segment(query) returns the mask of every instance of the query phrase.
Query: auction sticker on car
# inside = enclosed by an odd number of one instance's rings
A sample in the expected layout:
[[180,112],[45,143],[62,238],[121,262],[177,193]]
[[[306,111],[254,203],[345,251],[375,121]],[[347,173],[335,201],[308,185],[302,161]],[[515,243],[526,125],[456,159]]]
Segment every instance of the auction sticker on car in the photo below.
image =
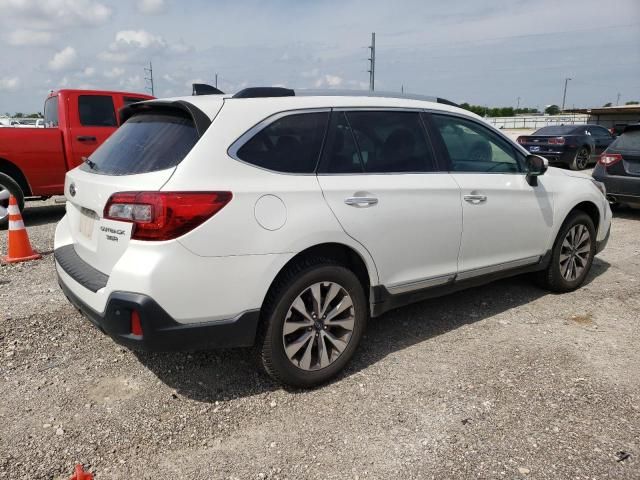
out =
[[97,216],[93,211],[83,208],[81,210],[81,214],[79,218],[78,231],[84,236],[89,239],[92,239],[95,223]]

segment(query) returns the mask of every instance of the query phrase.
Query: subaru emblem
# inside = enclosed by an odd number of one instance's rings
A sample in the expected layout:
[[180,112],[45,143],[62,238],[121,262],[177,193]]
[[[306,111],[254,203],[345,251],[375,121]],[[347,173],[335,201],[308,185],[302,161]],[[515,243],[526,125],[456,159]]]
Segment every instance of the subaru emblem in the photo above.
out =
[[75,183],[71,183],[69,187],[69,192],[72,197],[74,197],[76,194],[76,188]]

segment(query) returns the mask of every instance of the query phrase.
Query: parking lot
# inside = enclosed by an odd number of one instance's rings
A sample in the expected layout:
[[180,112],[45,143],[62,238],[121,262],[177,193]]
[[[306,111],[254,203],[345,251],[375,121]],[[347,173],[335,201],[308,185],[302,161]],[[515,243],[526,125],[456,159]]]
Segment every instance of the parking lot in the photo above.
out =
[[[34,247],[45,254],[42,261],[0,267],[0,478],[67,479],[77,461],[85,464],[99,479],[134,478],[258,478],[585,478],[638,479],[640,449],[640,315],[640,210],[616,211],[609,246],[597,258],[585,286],[572,293],[557,296],[538,289],[526,278],[514,278],[396,310],[372,321],[354,361],[336,381],[312,391],[286,390],[256,371],[249,350],[186,354],[141,354],[122,349],[78,314],[57,287],[51,253],[55,226],[65,207],[50,201],[31,204],[24,216]],[[6,230],[0,233],[0,251],[6,251]]]

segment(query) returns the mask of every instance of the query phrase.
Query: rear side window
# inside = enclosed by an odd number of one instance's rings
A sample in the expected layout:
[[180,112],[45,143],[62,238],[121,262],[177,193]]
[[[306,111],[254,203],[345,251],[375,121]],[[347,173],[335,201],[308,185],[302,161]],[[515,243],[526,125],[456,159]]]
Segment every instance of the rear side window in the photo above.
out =
[[276,120],[256,134],[239,148],[236,155],[241,160],[259,167],[279,172],[294,173],[314,173],[319,157],[328,118],[328,112],[319,112],[317,113],[291,114]]
[[90,95],[81,95],[78,100],[79,106],[79,114],[81,126],[102,126],[113,127],[117,126],[115,111],[112,97],[108,96]]
[[436,170],[433,155],[418,112],[383,111],[354,111],[344,113],[334,112],[328,137],[329,141],[325,150],[325,158],[322,169],[323,173],[385,173],[430,172]]
[[44,112],[44,121],[45,127],[49,128],[58,127],[59,125],[58,100],[58,96],[50,97],[45,101]]
[[132,116],[90,156],[91,164],[83,164],[81,168],[95,173],[111,175],[125,175],[145,173],[171,168],[179,164],[189,152],[198,140],[198,135],[192,120],[186,116],[169,114],[145,113]]
[[634,131],[625,132],[614,140],[614,141],[610,147],[610,149],[621,150],[625,150],[640,151],[640,130],[632,130]]

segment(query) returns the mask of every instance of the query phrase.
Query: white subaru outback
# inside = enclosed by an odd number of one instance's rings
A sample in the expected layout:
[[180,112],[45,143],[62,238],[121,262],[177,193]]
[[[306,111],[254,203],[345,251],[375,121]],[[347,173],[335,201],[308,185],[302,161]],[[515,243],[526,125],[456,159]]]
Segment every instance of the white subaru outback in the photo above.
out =
[[162,351],[255,346],[265,370],[282,383],[299,386],[314,386],[335,376],[353,356],[369,319],[401,305],[512,275],[535,271],[540,284],[555,292],[568,292],[582,285],[595,257],[609,238],[611,214],[602,185],[581,174],[551,168],[474,115],[441,99],[295,91],[281,88],[250,88],[233,95],[210,95],[149,101],[128,106],[120,113],[126,122],[81,166],[67,173],[65,188],[67,207],[55,235],[55,262],[61,288],[72,303],[101,330],[129,348]]

